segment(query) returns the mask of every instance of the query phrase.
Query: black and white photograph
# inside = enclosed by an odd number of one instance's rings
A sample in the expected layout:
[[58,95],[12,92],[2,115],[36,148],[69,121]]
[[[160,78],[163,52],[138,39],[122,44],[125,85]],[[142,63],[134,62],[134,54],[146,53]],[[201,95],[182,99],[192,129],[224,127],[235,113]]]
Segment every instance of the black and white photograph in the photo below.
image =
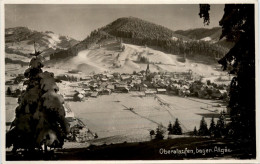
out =
[[197,162],[207,160],[218,162],[225,161],[254,163],[258,161],[259,127],[257,99],[258,79],[258,1],[219,3],[214,1],[189,3],[152,3],[99,3],[94,4],[80,3],[54,3],[36,3],[36,1],[11,3],[7,1],[2,2],[1,41],[1,147],[2,163],[29,161],[67,162],[72,161],[77,162],[86,161],[95,163],[99,161],[144,162],[170,162]]

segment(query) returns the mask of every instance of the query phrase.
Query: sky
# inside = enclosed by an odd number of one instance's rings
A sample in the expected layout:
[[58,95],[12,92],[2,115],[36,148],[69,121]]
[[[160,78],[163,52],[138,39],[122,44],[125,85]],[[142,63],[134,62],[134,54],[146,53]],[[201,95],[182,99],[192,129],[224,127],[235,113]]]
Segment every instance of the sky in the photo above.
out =
[[24,26],[37,31],[52,31],[58,34],[69,36],[78,40],[82,40],[88,36],[91,31],[104,26],[121,17],[130,17],[128,16],[137,17],[161,25],[173,30],[183,30],[195,28],[210,28],[219,26],[219,21],[222,17],[224,12],[224,5],[218,4],[211,5],[210,16],[210,26],[204,26],[203,21],[199,16],[199,4],[187,4],[183,5],[179,4],[163,4],[129,5],[125,4],[117,5],[109,4],[111,5],[101,4],[92,5],[90,4],[76,4],[78,5],[70,4],[5,4],[5,28]]

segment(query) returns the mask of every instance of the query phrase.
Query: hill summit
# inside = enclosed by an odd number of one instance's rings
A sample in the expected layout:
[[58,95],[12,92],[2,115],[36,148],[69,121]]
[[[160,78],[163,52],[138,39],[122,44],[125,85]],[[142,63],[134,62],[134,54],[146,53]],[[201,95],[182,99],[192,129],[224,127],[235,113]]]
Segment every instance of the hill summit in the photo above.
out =
[[101,30],[106,32],[109,34],[120,37],[123,36],[130,38],[142,38],[159,39],[157,38],[164,39],[169,39],[173,37],[181,38],[185,38],[184,36],[176,34],[171,30],[163,26],[152,23],[138,18],[132,17],[124,17],[118,19],[104,27],[99,30]]
[[[168,53],[178,55],[183,55],[187,57],[197,55],[197,54],[207,56],[214,58],[219,58],[228,52],[229,47],[225,47],[223,43],[221,46],[218,41],[213,40],[220,36],[219,28],[208,31],[208,29],[200,29],[199,31],[204,38],[193,37],[198,31],[191,31],[192,35],[190,35],[190,32],[180,31],[175,32],[165,27],[138,18],[132,17],[124,17],[116,20],[105,26],[91,32],[91,34],[81,42],[66,51],[61,51],[55,54],[51,57],[52,59],[63,58],[77,55],[79,51],[89,49],[101,47],[109,43],[114,42],[131,44],[141,46],[147,46],[154,49]],[[214,36],[213,39],[210,38]]]

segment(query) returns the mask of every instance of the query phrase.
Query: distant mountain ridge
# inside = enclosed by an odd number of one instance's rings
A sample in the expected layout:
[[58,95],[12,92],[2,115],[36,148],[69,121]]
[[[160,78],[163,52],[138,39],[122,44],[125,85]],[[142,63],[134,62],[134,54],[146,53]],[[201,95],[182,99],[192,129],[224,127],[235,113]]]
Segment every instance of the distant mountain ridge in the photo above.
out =
[[209,37],[213,40],[218,41],[222,32],[222,31],[221,27],[215,27],[210,29],[204,28],[200,28],[185,30],[178,30],[174,32],[177,34],[179,34],[187,37],[191,39],[198,40],[200,40],[204,38]]
[[87,49],[96,48],[106,44],[109,42],[120,42],[142,46],[148,46],[155,49],[169,53],[180,55],[194,55],[198,54],[220,58],[233,46],[233,43],[228,43],[223,39],[219,40],[221,33],[221,28],[217,27],[210,29],[203,28],[187,30],[181,30],[173,31],[166,27],[137,18],[133,17],[123,17],[116,20],[105,26],[95,30],[86,38],[80,42],[72,38],[55,34],[51,31],[39,32],[31,30],[26,27],[7,28],[5,31],[6,52],[15,54],[26,55],[34,51],[33,42],[36,41],[38,49],[44,50],[43,56],[48,57],[50,56],[50,59],[55,59],[64,58],[77,55],[79,51]]
[[232,48],[234,45],[234,43],[226,41],[225,38],[224,38],[220,40],[220,37],[222,33],[222,28],[220,27],[214,27],[210,29],[206,28],[200,28],[185,30],[178,30],[174,32],[177,34],[182,35],[187,37],[193,40],[197,40],[206,41],[213,43],[215,43],[224,47],[228,48]]
[[26,56],[30,53],[34,51],[34,40],[36,43],[36,48],[39,50],[44,50],[43,55],[47,56],[55,52],[56,51],[65,50],[73,46],[78,43],[78,41],[70,37],[56,34],[54,32],[50,31],[40,32],[33,30],[30,29],[26,27],[16,27],[12,28],[6,28],[5,31],[5,51],[8,53],[12,53]]
[[90,35],[82,41],[71,48],[67,50],[58,52],[59,53],[54,54],[53,59],[58,58],[62,58],[71,56],[75,56],[79,51],[95,47],[99,47],[103,45],[108,41],[113,41],[120,42],[142,46],[148,46],[164,52],[181,55],[185,54],[188,55],[200,54],[219,58],[227,52],[230,47],[226,46],[225,40],[220,43],[217,39],[221,33],[221,28],[205,29],[198,29],[183,31],[174,31],[160,25],[143,20],[138,18],[130,17],[123,17],[116,20],[107,25],[96,30],[92,31]]

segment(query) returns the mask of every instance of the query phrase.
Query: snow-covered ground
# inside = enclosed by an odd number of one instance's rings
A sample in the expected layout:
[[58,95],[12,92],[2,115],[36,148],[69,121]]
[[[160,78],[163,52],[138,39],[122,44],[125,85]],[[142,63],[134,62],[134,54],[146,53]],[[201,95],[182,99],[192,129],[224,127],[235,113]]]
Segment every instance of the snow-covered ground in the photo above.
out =
[[[191,99],[181,97],[165,95],[158,95],[159,99],[152,97],[143,97],[144,94],[139,92],[131,92],[128,94],[122,94],[114,93],[110,95],[99,96],[98,98],[90,98],[84,102],[69,102],[70,107],[74,112],[76,117],[79,117],[88,127],[90,129],[98,134],[99,138],[98,140],[93,142],[97,144],[101,144],[110,142],[113,143],[128,141],[126,142],[136,142],[150,140],[149,130],[155,129],[160,123],[166,128],[170,122],[174,122],[177,117],[181,124],[181,126],[184,132],[192,131],[195,126],[199,128],[200,121],[203,115],[209,126],[211,117],[213,116],[217,117],[219,110],[225,109],[224,107],[218,108],[211,106],[216,106],[218,101],[209,100]],[[161,101],[165,103],[170,105],[162,105]],[[127,109],[133,107],[133,111]]]
[[172,40],[177,41],[179,39],[176,37],[172,37]]
[[[175,96],[158,94],[157,98],[153,97],[145,97],[143,92],[131,92],[127,94],[113,93],[110,95],[103,95],[96,98],[88,98],[82,102],[78,102],[66,101],[66,103],[73,112],[75,116],[84,122],[91,131],[98,134],[99,138],[89,142],[93,144],[97,144],[127,142],[137,142],[150,140],[149,131],[156,128],[161,123],[165,128],[170,122],[174,122],[177,117],[180,121],[183,132],[192,131],[195,126],[199,128],[200,121],[203,115],[209,126],[211,117],[218,117],[218,113],[222,110],[225,110],[225,106],[216,107],[220,102],[216,100],[206,100],[194,98],[187,98]],[[15,115],[15,109],[17,105],[17,98],[7,97],[6,98],[5,106],[6,104],[6,122],[11,122]],[[65,82],[61,83],[58,83],[60,90],[59,92],[64,95],[73,95],[74,91],[77,88],[71,87],[71,82]],[[133,108],[132,112],[129,108]],[[71,147],[70,143],[67,147]],[[77,147],[80,145],[73,145]]]
[[[112,95],[100,96],[97,98],[89,98],[84,102],[67,102],[70,107],[73,111],[76,117],[79,117],[88,127],[92,131],[97,133],[100,138],[92,142],[96,144],[123,142],[136,142],[150,140],[149,130],[154,129],[160,124],[166,127],[170,121],[174,122],[177,117],[180,122],[184,132],[192,131],[196,125],[198,130],[201,118],[205,115],[208,126],[212,115],[216,115],[218,110],[223,110],[224,106],[218,109],[214,106],[220,102],[209,100],[194,99],[165,95],[158,95],[159,101],[153,97],[143,97],[141,92],[132,92],[128,94],[120,94],[112,93]],[[137,71],[146,70],[147,64],[137,62],[138,56],[146,56],[150,61],[156,64],[150,64],[151,73],[155,71],[184,72],[191,70],[197,74],[205,76],[204,80],[210,79],[214,80],[221,75],[226,74],[220,70],[218,64],[209,64],[201,57],[201,61],[197,61],[186,59],[186,62],[178,62],[179,55],[169,54],[146,47],[125,44],[125,49],[123,52],[112,46],[102,47],[98,49],[80,51],[77,56],[57,61],[52,61],[45,64],[43,71],[52,71],[55,75],[67,73],[68,70],[77,69],[81,70],[83,74],[72,74],[78,76],[84,76],[94,72],[97,73],[107,71],[111,72],[130,73]],[[10,64],[8,62],[5,66],[5,79],[9,80],[13,78],[13,74],[23,73],[27,66],[22,67],[18,64]],[[6,96],[6,121],[12,121],[17,103],[17,99]],[[64,82],[58,84],[60,88],[60,93],[65,94],[73,94],[76,88],[71,87],[71,82]],[[12,54],[7,54],[11,59],[25,60],[29,59]],[[120,62],[121,67],[116,67],[112,65],[116,62]],[[167,106],[163,105],[159,102],[163,101]],[[127,110],[127,108],[133,108],[133,111]]]
[[124,44],[125,48],[123,52],[116,48],[114,44],[109,46],[102,47],[98,49],[87,50],[83,50],[78,53],[78,56],[58,61],[52,61],[47,64],[52,68],[57,68],[67,70],[74,69],[78,69],[84,73],[88,74],[93,72],[98,73],[106,71],[110,72],[131,73],[134,71],[138,71],[145,70],[148,64],[140,63],[138,60],[139,57],[145,57],[149,59],[150,63],[150,70],[153,72],[165,71],[172,72],[186,72],[191,70],[197,74],[207,78],[212,77],[218,76],[223,73],[218,63],[213,61],[207,61],[210,59],[203,59],[207,57],[200,56],[195,58],[195,60],[188,59],[184,62],[179,61],[180,56],[166,53],[147,47],[128,44]]
[[206,37],[199,40],[206,41],[211,41],[213,39],[210,37]]
[[7,53],[5,54],[5,58],[8,58],[13,60],[25,62],[29,62],[30,60],[30,58],[23,56],[12,53],[13,54]]
[[48,47],[51,48],[56,48],[58,42],[59,43],[62,41],[59,39],[59,35],[51,33],[48,33],[48,35],[49,37],[46,36],[45,39],[47,39],[49,43],[48,42]]

